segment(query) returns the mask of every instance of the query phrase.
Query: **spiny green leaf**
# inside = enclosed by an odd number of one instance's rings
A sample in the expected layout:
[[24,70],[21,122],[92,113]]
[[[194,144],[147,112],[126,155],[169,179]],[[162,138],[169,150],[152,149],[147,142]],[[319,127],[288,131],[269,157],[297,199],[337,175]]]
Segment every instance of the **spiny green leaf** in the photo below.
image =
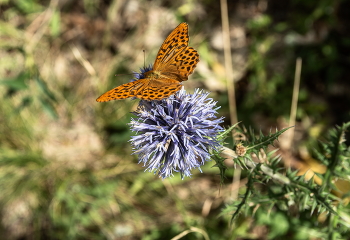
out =
[[274,133],[271,133],[265,136],[261,133],[260,138],[256,139],[254,135],[251,136],[252,139],[251,140],[252,144],[248,145],[247,150],[247,151],[251,149],[258,149],[263,148],[265,149],[269,146],[267,145],[272,145],[273,142],[278,139],[279,136],[292,127],[287,127],[289,128],[286,128]]
[[227,129],[218,136],[218,139],[219,141],[225,139],[230,132],[231,134],[231,131],[241,122],[237,122],[237,123],[233,125]]

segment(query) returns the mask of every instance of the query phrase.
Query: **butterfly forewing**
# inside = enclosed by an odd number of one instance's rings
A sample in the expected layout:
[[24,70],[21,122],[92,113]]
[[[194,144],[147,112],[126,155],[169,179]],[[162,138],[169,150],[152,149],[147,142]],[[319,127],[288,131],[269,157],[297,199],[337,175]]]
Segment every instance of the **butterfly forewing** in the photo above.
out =
[[182,23],[176,27],[169,35],[165,40],[159,50],[155,61],[153,66],[153,70],[162,70],[168,65],[173,63],[173,59],[175,59],[178,54],[179,54],[187,47],[189,39],[188,32],[188,27],[187,23]]

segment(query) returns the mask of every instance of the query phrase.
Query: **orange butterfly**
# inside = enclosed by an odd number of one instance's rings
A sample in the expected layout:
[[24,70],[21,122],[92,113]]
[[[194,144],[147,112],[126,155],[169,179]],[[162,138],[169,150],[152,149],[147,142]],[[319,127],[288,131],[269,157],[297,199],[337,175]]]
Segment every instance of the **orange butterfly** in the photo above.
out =
[[135,81],[124,84],[108,91],[95,100],[98,102],[105,102],[107,101],[125,99],[131,97],[135,97],[146,100],[159,100],[166,98],[180,90],[182,86],[180,82],[188,80],[188,76],[193,73],[194,69],[199,61],[199,56],[196,50],[188,46],[189,37],[188,32],[188,24],[184,22],[177,26],[169,35],[165,40],[159,50],[155,61],[151,70],[144,73],[145,78],[142,78]]

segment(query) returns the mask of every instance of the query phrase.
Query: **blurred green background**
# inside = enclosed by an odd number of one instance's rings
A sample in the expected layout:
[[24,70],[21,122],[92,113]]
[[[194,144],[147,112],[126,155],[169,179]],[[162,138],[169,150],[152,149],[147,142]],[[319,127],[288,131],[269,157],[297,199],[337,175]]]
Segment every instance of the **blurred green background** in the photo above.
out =
[[[180,23],[185,21],[189,24],[190,44],[200,53],[200,61],[194,73],[184,85],[187,91],[193,92],[194,88],[206,89],[220,106],[219,115],[225,116],[225,128],[230,124],[224,62],[220,2],[215,0],[148,1],[144,0],[51,0],[0,0],[0,218],[0,239],[170,239],[193,226],[199,228],[181,239],[202,239],[201,228],[213,239],[265,239],[286,227],[288,216],[278,215],[268,221],[265,213],[258,213],[254,224],[247,218],[240,219],[241,224],[233,230],[229,226],[230,215],[218,217],[223,206],[231,200],[232,165],[227,172],[227,182],[221,187],[218,168],[213,168],[213,161],[202,167],[203,173],[194,170],[193,177],[182,180],[179,175],[163,181],[137,164],[137,157],[133,155],[128,141],[132,135],[127,124],[139,100],[124,100],[98,104],[95,99],[106,91],[130,80],[132,75],[115,76],[115,74],[130,74],[144,65],[144,49],[146,64],[152,63],[163,40]],[[350,98],[350,1],[314,0],[243,0],[228,2],[234,78],[236,86],[238,120],[257,129],[283,128],[287,126],[290,112],[296,57],[303,59],[295,138],[295,148],[290,150],[294,157],[304,160],[299,149],[313,142],[329,127],[349,120]],[[297,239],[309,239],[309,231]]]

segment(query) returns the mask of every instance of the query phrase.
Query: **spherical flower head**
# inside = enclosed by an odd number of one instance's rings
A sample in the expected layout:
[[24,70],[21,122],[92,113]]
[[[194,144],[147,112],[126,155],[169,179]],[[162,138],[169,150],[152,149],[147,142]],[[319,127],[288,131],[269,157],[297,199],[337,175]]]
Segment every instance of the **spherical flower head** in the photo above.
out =
[[162,179],[173,176],[173,171],[181,173],[181,177],[187,176],[191,176],[191,170],[196,167],[201,171],[200,166],[204,165],[205,161],[210,160],[212,150],[217,150],[222,147],[217,139],[219,133],[224,130],[219,124],[223,122],[223,118],[216,118],[217,111],[216,102],[207,96],[210,94],[197,89],[194,94],[189,94],[183,89],[166,99],[155,101],[147,101],[141,100],[137,109],[133,114],[138,117],[130,122],[131,130],[139,134],[132,137],[131,142],[134,152],[139,158],[139,163],[142,162],[148,171],[157,173]]

